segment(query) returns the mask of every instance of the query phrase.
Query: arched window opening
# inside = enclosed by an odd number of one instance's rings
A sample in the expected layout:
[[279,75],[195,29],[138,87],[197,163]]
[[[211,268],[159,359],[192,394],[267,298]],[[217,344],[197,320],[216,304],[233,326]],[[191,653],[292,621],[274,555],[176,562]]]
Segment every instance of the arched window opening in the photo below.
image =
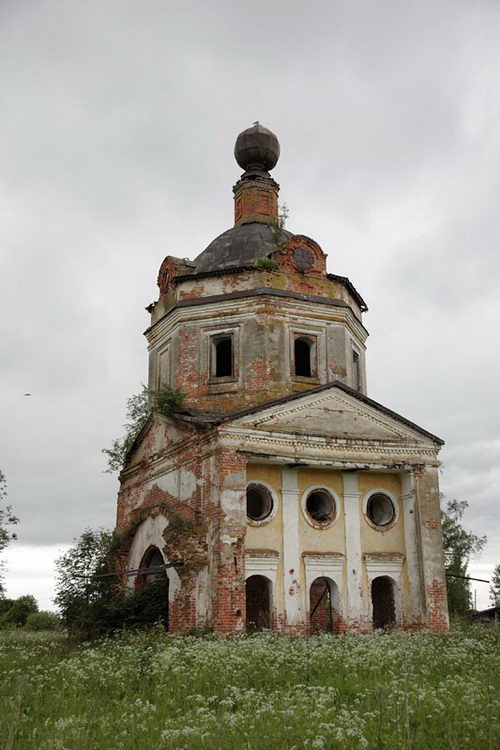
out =
[[390,498],[386,495],[382,493],[375,493],[369,499],[367,505],[367,514],[369,519],[375,524],[379,526],[386,526],[393,522],[396,514],[394,506]]
[[338,594],[338,590],[336,584],[323,576],[314,580],[310,589],[310,605],[309,609],[310,629],[311,634],[322,632],[339,633]]
[[372,582],[371,588],[373,612],[373,629],[384,628],[389,628],[395,626],[395,611],[394,590],[393,583],[390,578],[385,576],[375,578]]
[[261,521],[269,517],[273,509],[273,500],[270,492],[264,485],[256,483],[252,483],[248,485],[246,494],[247,516],[252,522]]
[[331,522],[335,517],[335,503],[333,497],[325,490],[315,490],[308,495],[306,502],[306,510],[311,519],[319,523],[324,523]]
[[303,337],[295,339],[294,346],[295,376],[312,377],[312,347],[313,343],[310,339]]
[[215,372],[213,373],[215,377],[229,377],[233,375],[233,367],[232,336],[225,336],[214,339],[215,357]]
[[271,628],[271,602],[270,581],[264,577],[259,575],[255,575],[249,577],[246,581],[246,626],[247,632],[260,631]]
[[137,602],[137,606],[140,611],[140,621],[151,625],[158,620],[162,621],[166,630],[168,630],[169,586],[169,582],[165,566],[165,562],[162,554],[158,547],[152,546],[147,550],[142,559],[139,569],[143,572],[136,577],[136,592],[140,599]]

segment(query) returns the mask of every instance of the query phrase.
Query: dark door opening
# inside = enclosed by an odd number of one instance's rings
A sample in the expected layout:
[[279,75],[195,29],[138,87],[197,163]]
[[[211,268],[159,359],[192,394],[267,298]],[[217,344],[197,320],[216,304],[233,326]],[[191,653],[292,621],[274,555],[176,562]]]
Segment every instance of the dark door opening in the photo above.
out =
[[373,611],[373,629],[384,628],[389,628],[395,626],[395,608],[393,583],[389,577],[378,577],[373,580],[371,588]]
[[322,577],[314,580],[310,589],[310,606],[309,610],[310,626],[310,633],[328,632],[331,633],[337,632],[336,612],[332,600],[331,582],[327,579]]
[[246,581],[246,624],[247,632],[260,631],[271,628],[271,611],[270,582],[262,576],[255,575],[250,577]]
[[139,567],[145,571],[136,577],[136,604],[137,612],[135,616],[139,624],[152,625],[159,620],[163,623],[165,630],[169,630],[169,580],[164,566],[165,561],[161,552],[157,547],[152,546],[145,553]]

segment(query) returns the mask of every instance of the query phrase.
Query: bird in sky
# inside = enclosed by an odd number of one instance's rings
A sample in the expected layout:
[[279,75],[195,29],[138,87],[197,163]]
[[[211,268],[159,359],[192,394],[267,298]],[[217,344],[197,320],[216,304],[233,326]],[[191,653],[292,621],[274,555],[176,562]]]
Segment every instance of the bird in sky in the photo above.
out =
[[33,394],[29,393],[24,393],[24,396],[30,396]]

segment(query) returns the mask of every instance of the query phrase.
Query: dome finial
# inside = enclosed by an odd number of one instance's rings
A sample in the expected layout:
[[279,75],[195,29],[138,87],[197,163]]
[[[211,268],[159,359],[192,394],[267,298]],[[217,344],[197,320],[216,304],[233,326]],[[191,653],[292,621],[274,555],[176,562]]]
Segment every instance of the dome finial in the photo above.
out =
[[246,129],[239,134],[236,140],[234,151],[235,158],[240,167],[244,169],[247,173],[262,173],[267,174],[269,170],[273,169],[279,159],[280,151],[279,141],[274,133],[263,126],[257,119],[252,126]]

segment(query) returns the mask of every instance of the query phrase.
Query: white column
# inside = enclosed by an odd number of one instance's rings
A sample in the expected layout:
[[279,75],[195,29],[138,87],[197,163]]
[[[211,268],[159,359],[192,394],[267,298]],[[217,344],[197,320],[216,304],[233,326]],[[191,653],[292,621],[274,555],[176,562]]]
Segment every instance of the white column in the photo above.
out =
[[294,468],[283,467],[282,474],[283,529],[284,601],[287,627],[291,627],[299,625],[303,622],[304,614],[303,590],[300,584],[301,564],[299,538],[299,507],[298,470]]
[[358,483],[358,474],[354,472],[342,472],[345,519],[346,551],[347,585],[347,617],[348,625],[355,627],[362,626],[365,619],[362,583],[362,560],[360,530],[360,495]]
[[419,533],[418,512],[413,472],[406,471],[401,474],[402,490],[401,498],[403,509],[405,540],[405,550],[411,602],[408,614],[409,624],[418,624],[422,622],[423,611],[422,604],[423,599]]

